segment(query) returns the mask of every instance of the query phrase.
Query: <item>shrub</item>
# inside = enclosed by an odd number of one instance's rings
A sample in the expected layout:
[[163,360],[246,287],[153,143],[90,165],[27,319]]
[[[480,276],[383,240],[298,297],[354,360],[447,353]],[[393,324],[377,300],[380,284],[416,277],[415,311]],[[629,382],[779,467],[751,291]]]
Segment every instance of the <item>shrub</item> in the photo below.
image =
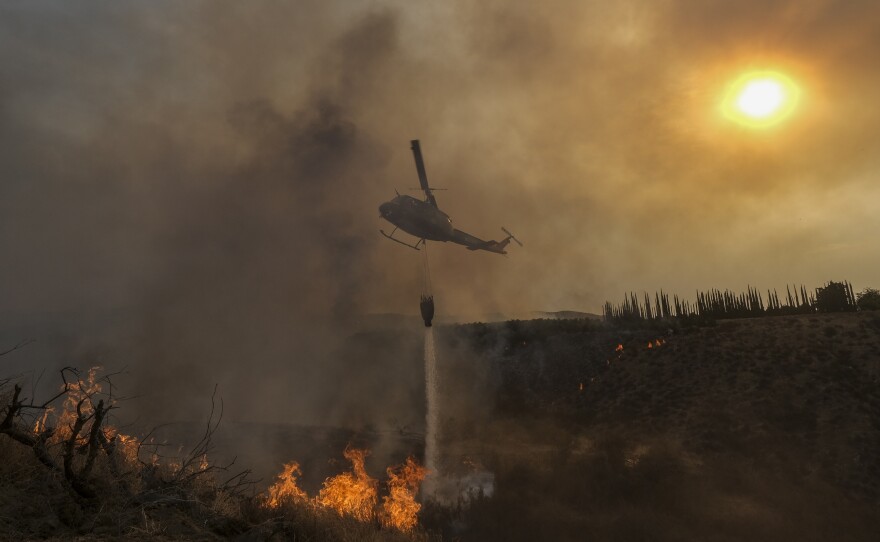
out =
[[857,305],[860,310],[880,310],[880,290],[872,288],[867,288],[857,295]]

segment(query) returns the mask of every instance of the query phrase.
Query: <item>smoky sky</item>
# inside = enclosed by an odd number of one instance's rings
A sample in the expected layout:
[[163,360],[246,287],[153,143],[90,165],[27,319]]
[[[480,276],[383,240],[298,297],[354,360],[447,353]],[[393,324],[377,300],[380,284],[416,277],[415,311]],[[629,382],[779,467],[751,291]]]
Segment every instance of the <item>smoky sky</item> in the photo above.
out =
[[[329,386],[346,373],[329,359],[339,333],[367,313],[416,313],[423,256],[379,237],[378,204],[418,185],[408,140],[421,139],[429,178],[456,227],[490,240],[505,226],[526,243],[505,257],[432,243],[428,251],[439,312],[456,316],[568,309],[591,311],[631,290],[662,289],[688,296],[697,288],[761,288],[849,279],[857,289],[880,284],[878,167],[880,8],[868,1],[735,2],[674,0],[659,2],[158,2],[5,2],[0,9],[0,287],[4,323],[69,320],[126,324],[125,356],[147,390],[170,381],[263,383],[291,409],[305,409],[315,398],[302,389]],[[801,101],[791,117],[774,128],[757,132],[730,123],[717,112],[726,87],[744,72],[765,69],[783,71],[802,87]]]

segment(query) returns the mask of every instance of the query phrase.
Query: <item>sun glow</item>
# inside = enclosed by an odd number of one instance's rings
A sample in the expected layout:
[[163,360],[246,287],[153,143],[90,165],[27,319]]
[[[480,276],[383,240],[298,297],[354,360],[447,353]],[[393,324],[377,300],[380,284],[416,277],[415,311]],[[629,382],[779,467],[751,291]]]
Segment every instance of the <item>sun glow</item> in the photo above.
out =
[[776,72],[756,72],[744,75],[730,86],[722,106],[722,112],[729,119],[746,126],[754,128],[768,127],[777,123],[789,115],[796,105],[799,95],[799,89],[788,77]]

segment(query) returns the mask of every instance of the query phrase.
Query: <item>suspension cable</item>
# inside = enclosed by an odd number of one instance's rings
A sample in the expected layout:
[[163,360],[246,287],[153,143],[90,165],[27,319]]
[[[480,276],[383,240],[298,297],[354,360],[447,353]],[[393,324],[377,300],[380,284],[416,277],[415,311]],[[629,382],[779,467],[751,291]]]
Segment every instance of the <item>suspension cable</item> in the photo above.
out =
[[424,256],[423,261],[424,269],[423,273],[424,281],[424,293],[427,295],[432,295],[432,286],[430,272],[429,260],[427,246],[427,240],[423,244],[423,252]]

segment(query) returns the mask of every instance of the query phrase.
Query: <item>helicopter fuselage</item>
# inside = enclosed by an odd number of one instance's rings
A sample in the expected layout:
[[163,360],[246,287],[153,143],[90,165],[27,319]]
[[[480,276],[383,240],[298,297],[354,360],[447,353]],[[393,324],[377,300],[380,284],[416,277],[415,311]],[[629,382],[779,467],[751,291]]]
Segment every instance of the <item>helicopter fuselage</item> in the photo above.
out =
[[379,209],[381,217],[405,232],[422,239],[445,242],[454,240],[455,231],[450,220],[449,216],[430,203],[415,198],[407,195],[399,195],[393,199],[380,205]]
[[[395,226],[394,230],[389,234],[380,229],[380,233],[388,239],[417,250],[428,240],[460,244],[473,251],[480,250],[501,254],[506,254],[505,248],[511,240],[523,244],[504,228],[501,228],[508,236],[500,241],[491,240],[487,241],[460,230],[454,228],[448,215],[440,210],[433,192],[428,183],[419,141],[412,139],[411,144],[421,188],[425,195],[425,201],[406,195],[399,195],[379,206],[380,216]],[[411,244],[393,236],[398,228],[419,239],[416,243]]]

